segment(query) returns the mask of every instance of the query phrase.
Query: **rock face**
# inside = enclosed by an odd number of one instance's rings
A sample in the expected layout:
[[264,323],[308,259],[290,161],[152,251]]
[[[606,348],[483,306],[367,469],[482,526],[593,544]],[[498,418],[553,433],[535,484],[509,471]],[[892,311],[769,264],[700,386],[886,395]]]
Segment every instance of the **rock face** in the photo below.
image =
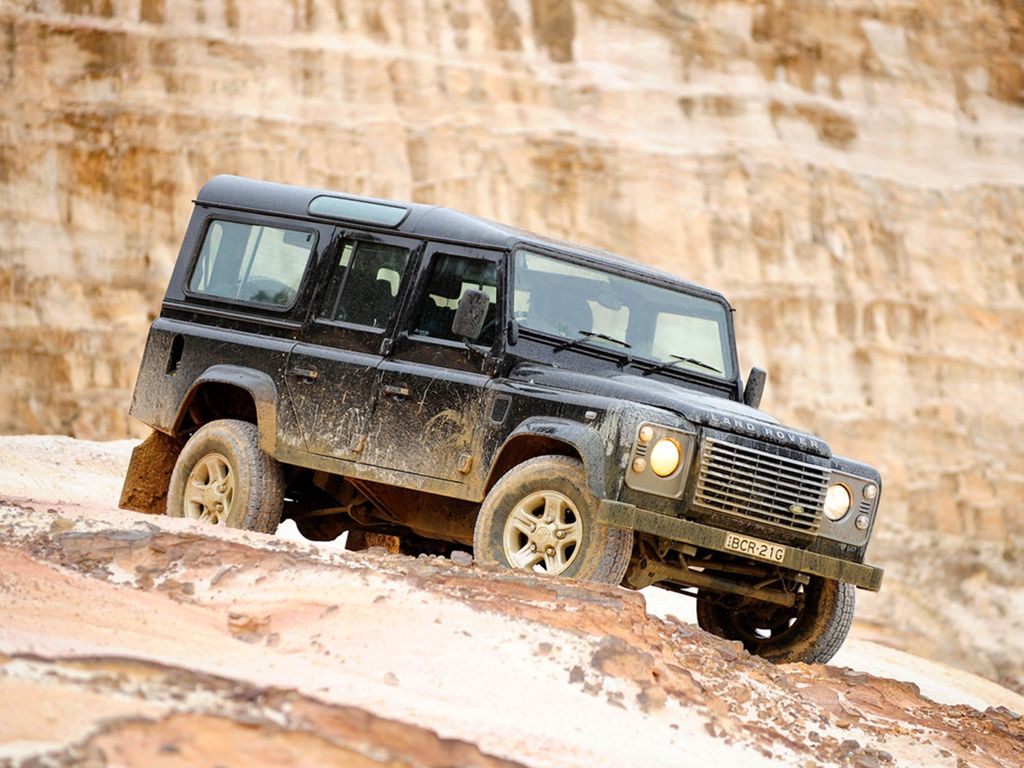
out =
[[1024,8],[1017,2],[746,2],[562,0],[261,1],[209,0],[6,0],[0,17],[0,432],[60,432],[105,439],[139,431],[124,415],[149,320],[154,317],[196,190],[219,171],[441,204],[616,251],[724,290],[736,306],[742,361],[771,371],[765,408],[828,439],[836,450],[880,465],[887,480],[884,504],[888,532],[924,530],[1001,542],[1024,536],[1024,215]]
[[1024,533],[1024,470],[1022,386],[1024,375],[1024,23],[1019,3],[814,3],[437,1],[410,2],[52,1],[15,2],[0,9],[0,324],[0,429],[114,438],[138,430],[124,416],[148,321],[155,313],[197,188],[218,171],[443,204],[617,251],[724,290],[736,304],[743,361],[771,371],[767,408],[828,438],[837,450],[878,463],[885,469],[888,519],[995,539]]

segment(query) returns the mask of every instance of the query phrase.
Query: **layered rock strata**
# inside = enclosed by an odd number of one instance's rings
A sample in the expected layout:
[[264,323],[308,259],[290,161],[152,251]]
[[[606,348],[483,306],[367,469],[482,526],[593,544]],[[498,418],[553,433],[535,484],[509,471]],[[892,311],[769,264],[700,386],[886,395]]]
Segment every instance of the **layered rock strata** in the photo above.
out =
[[229,0],[6,0],[0,14],[0,432],[57,432],[110,438],[140,431],[124,415],[149,320],[154,316],[197,188],[212,174],[224,172],[443,204],[616,251],[724,290],[735,303],[742,361],[771,371],[766,408],[827,438],[837,451],[877,463],[886,474],[885,515],[892,524],[999,541],[1024,535],[1024,413],[1019,406],[1024,385],[1024,23],[1019,2],[754,2],[469,0],[252,2]]

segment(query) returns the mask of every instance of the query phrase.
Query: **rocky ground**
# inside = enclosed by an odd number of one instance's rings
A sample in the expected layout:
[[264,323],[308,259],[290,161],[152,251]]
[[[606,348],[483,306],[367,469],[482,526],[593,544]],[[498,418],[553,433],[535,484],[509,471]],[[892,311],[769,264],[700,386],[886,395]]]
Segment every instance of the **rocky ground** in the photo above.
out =
[[[736,765],[1007,766],[1024,762],[1024,698],[985,680],[857,640],[844,649],[846,666],[772,666],[669,615],[673,605],[626,591],[509,574],[445,559],[413,559],[217,529],[119,511],[112,504],[131,443],[88,443],[62,438],[2,438],[0,447],[0,765],[235,765],[242,764],[627,766],[729,761]],[[874,676],[875,669],[915,683]]]

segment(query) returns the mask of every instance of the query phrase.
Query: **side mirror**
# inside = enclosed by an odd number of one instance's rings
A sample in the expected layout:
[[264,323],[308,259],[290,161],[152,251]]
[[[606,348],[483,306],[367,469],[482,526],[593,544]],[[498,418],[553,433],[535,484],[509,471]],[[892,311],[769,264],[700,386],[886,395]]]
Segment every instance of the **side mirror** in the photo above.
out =
[[460,299],[452,324],[451,329],[454,336],[464,338],[468,341],[474,341],[480,337],[490,305],[490,298],[485,292],[478,290],[467,290]]
[[766,371],[757,367],[753,367],[750,372],[743,393],[743,403],[753,408],[758,408],[762,398],[766,382],[767,375]]

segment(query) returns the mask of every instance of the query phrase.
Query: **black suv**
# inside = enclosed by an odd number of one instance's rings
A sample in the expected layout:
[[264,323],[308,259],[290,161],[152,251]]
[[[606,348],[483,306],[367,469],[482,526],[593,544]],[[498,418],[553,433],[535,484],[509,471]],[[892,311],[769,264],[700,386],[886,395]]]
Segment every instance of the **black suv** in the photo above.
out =
[[789,428],[757,410],[766,375],[754,368],[744,384],[738,371],[731,306],[722,295],[609,254],[551,240],[451,210],[221,176],[201,189],[160,313],[150,331],[130,413],[155,430],[133,455],[120,505],[271,533],[283,518],[294,519],[304,536],[327,541],[346,531],[350,549],[382,544],[397,552],[446,554],[471,545],[476,561],[638,589],[653,585],[696,597],[699,626],[775,661],[828,661],[852,624],[854,586],[878,591],[883,571],[862,563],[878,509],[881,477],[871,466],[835,456],[820,438]]

